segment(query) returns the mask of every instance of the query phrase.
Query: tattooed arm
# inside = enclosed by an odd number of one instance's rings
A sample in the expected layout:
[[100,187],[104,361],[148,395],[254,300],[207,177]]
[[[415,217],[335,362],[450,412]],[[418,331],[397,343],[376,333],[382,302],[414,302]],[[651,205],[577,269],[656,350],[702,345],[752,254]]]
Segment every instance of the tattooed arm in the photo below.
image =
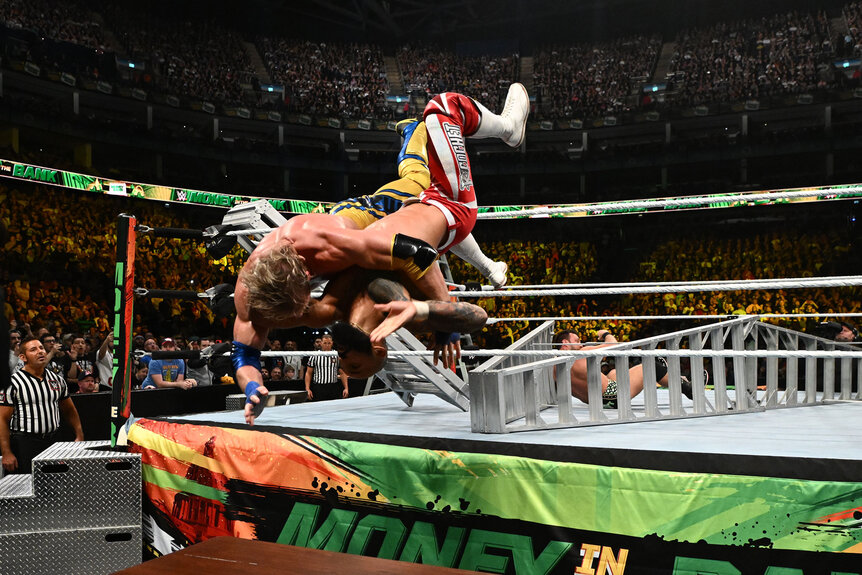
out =
[[483,309],[471,304],[460,302],[428,301],[396,301],[386,304],[376,304],[375,309],[389,314],[370,334],[371,343],[379,345],[390,334],[406,324],[420,325],[435,330],[433,342],[427,347],[434,350],[433,359],[435,365],[440,359],[445,367],[454,369],[456,361],[461,357],[460,336],[459,332],[470,332],[481,328],[487,320],[487,314]]
[[395,281],[381,277],[377,277],[370,282],[367,288],[368,294],[375,303],[380,304],[384,304],[396,301],[407,301],[410,299],[406,289],[403,285]]
[[368,287],[369,296],[377,303],[374,307],[376,311],[382,312],[387,315],[383,320],[370,334],[371,343],[379,345],[389,335],[410,322],[411,326],[427,328],[435,332],[433,343],[428,347],[434,350],[433,363],[437,363],[440,358],[445,366],[454,368],[455,361],[460,357],[460,332],[470,332],[478,330],[486,323],[487,313],[481,308],[470,303],[432,300],[428,301],[411,300],[407,297],[405,288],[398,283],[378,277]]
[[[426,301],[427,302],[413,302],[417,312],[417,316],[413,321],[420,321],[430,329],[440,331],[470,333],[479,330],[485,325],[488,316],[485,310],[473,304],[461,302]],[[424,315],[423,303],[428,307],[427,315]]]
[[389,315],[371,334],[372,342],[378,342],[407,323],[417,324],[429,329],[440,331],[470,333],[482,328],[487,320],[487,313],[476,305],[463,302],[431,301],[424,302],[406,299],[404,287],[394,281],[378,278],[369,285],[368,291],[373,300],[378,303],[374,308]]

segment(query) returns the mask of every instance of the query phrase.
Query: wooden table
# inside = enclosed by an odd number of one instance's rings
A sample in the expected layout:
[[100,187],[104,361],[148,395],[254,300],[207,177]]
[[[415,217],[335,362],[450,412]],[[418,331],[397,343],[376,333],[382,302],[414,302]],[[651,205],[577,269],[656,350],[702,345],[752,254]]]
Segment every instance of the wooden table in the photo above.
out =
[[471,572],[449,568],[340,553],[273,543],[229,537],[216,537],[170,554],[115,573],[115,575],[203,575],[213,573],[220,575],[331,575],[335,573],[349,573],[353,575],[463,575]]

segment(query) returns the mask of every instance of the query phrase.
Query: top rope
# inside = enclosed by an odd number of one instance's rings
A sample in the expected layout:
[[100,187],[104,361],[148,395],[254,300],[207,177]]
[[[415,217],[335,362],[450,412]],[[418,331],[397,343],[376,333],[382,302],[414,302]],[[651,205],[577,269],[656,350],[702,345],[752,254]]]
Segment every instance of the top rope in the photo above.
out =
[[449,291],[452,296],[473,298],[498,297],[607,295],[646,293],[667,293],[721,291],[741,291],[821,287],[852,287],[862,285],[862,276],[838,276],[823,278],[792,278],[757,280],[715,281],[700,283],[675,283],[664,285],[656,283],[640,284],[617,284],[618,287],[588,287],[559,289],[553,286],[543,289],[510,289],[479,291]]
[[708,196],[665,199],[631,200],[616,202],[571,205],[554,207],[540,207],[520,210],[480,212],[476,219],[506,219],[520,217],[532,217],[581,212],[603,212],[611,210],[653,209],[681,207],[693,207],[719,203],[740,202],[755,202],[761,200],[775,200],[814,197],[855,196],[862,195],[862,185],[837,186],[815,189],[798,189],[782,191],[769,191],[756,193],[718,194]]

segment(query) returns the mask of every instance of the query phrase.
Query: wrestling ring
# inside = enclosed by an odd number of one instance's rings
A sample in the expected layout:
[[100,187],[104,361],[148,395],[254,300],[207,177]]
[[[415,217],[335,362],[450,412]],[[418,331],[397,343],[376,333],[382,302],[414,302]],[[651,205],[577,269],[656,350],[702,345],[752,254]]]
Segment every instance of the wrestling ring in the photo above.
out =
[[[115,322],[115,382],[112,410],[112,445],[127,431],[128,450],[92,444],[63,444],[35,461],[33,482],[0,483],[0,513],[35,533],[0,534],[0,563],[8,573],[107,572],[139,562],[141,542],[148,557],[186,553],[199,571],[219,570],[226,560],[253,570],[254,544],[227,558],[195,545],[220,535],[402,561],[396,572],[412,573],[411,564],[513,574],[766,573],[773,571],[858,573],[862,541],[862,454],[857,429],[862,407],[862,357],[857,348],[763,322],[780,314],[733,316],[625,316],[490,318],[489,322],[528,321],[533,329],[506,348],[464,351],[480,361],[473,369],[442,370],[417,338],[403,328],[387,339],[391,359],[377,376],[393,393],[371,393],[348,400],[268,407],[250,428],[237,410],[131,420],[132,317],[135,297],[203,299],[218,313],[231,312],[231,290],[218,285],[199,292],[149,289],[134,285],[135,237],[143,233],[201,241],[222,255],[237,241],[247,252],[285,219],[265,201],[236,206],[216,226],[202,230],[147,228],[130,215],[119,216]],[[477,298],[858,286],[862,277],[849,276],[730,282],[517,286],[471,290],[453,283],[453,298]],[[559,350],[551,343],[557,321],[626,319],[709,321],[703,325],[597,349]],[[602,362],[613,362],[617,371],[616,407],[606,407],[602,400]],[[585,362],[589,402],[572,398],[570,366]],[[153,352],[152,357],[207,358],[228,352],[223,344],[200,351]],[[643,365],[644,390],[631,398],[628,366]],[[667,386],[658,388],[653,357],[666,361]],[[690,374],[691,399],[683,395],[683,375]],[[138,566],[170,566],[170,556]],[[263,356],[306,355],[310,352],[263,352]],[[331,571],[345,563],[335,555]],[[801,314],[825,319],[833,314]]]
[[[855,347],[772,325],[761,320],[779,317],[856,317],[862,314],[819,314],[705,315],[490,318],[487,322],[526,321],[538,323],[527,335],[501,350],[469,350],[469,355],[486,360],[473,370],[449,371],[433,364],[423,344],[405,328],[387,338],[391,359],[377,377],[410,407],[419,395],[432,394],[470,414],[472,432],[493,433],[750,412],[781,407],[816,405],[826,402],[862,399],[862,392],[854,386],[853,379],[862,377],[862,360]],[[846,287],[862,285],[860,276],[731,281],[673,282],[507,286],[499,290],[485,285],[478,290],[451,283],[451,295],[456,298],[575,296]],[[119,228],[127,237],[122,257],[133,257],[135,233],[205,241],[214,258],[222,257],[237,243],[249,253],[268,232],[287,221],[266,200],[232,207],[219,224],[203,231],[139,226],[132,216],[121,216]],[[609,321],[628,319],[719,320],[715,323],[594,350],[561,351],[551,345],[556,321],[578,321],[587,319]],[[116,289],[135,296],[191,299],[204,298],[224,315],[232,309],[232,298],[227,286],[216,286],[200,293],[133,288],[133,273],[125,276]],[[644,362],[645,389],[634,404],[629,391],[628,366],[653,357],[665,358],[669,377],[666,389],[657,389],[653,362]],[[589,403],[581,406],[570,394],[569,367],[577,360],[586,360]],[[617,365],[618,385],[616,408],[609,409],[601,405],[601,362]],[[708,197],[620,202],[619,206],[660,208],[679,204],[708,205],[713,199]],[[591,210],[590,205],[564,208],[481,214],[485,219]],[[783,197],[836,196],[843,192],[834,188],[823,192],[804,190],[778,193]],[[157,357],[195,359],[201,352],[156,352]],[[691,399],[684,397],[680,388],[684,370],[689,373],[692,386]],[[308,356],[310,352],[266,352],[262,355]],[[759,194],[743,194],[739,201],[758,201]],[[203,351],[204,356],[225,352],[225,346]],[[121,401],[115,405],[118,424],[125,406]],[[123,321],[119,321],[120,333],[131,333]],[[130,317],[127,311],[117,310],[117,318]],[[847,195],[859,193],[856,188],[848,186]],[[602,209],[613,209],[618,204],[604,204]],[[775,193],[761,195],[775,199]],[[369,378],[366,394],[372,389]]]
[[[349,510],[357,480],[386,497],[341,543],[324,543],[293,528],[299,503],[318,505],[317,499],[292,494],[280,534],[267,534],[255,517],[259,539],[471,569],[515,573],[590,573],[722,571],[711,561],[729,561],[742,572],[767,572],[769,565],[810,566],[813,558],[786,555],[790,551],[811,553],[831,565],[850,565],[862,548],[862,531],[852,509],[861,509],[862,450],[853,438],[862,398],[857,383],[862,377],[862,358],[855,347],[773,325],[760,315],[704,317],[698,326],[596,349],[560,350],[551,343],[559,318],[527,318],[531,330],[504,349],[468,350],[478,365],[451,372],[433,364],[424,344],[404,328],[387,338],[390,359],[377,377],[394,393],[373,393],[347,400],[267,408],[250,431],[236,412],[190,416],[183,420],[134,425],[128,440],[145,454],[153,447],[152,432],[201,450],[188,433],[215,438],[216,449],[229,440],[220,433],[248,432],[251,442],[276,435],[280,449],[330,465],[327,482],[349,494],[323,505],[330,517]],[[632,284],[514,286],[474,291],[453,286],[452,297],[472,298],[726,290],[767,290],[861,285],[860,276],[763,280]],[[225,215],[221,231],[248,251],[283,219],[265,201],[235,207]],[[462,527],[472,534],[493,532],[490,554],[473,555],[469,541],[451,556],[444,553],[444,535]],[[586,364],[588,403],[572,397],[570,367],[576,360]],[[610,408],[602,396],[603,362],[616,365],[616,405]],[[271,482],[303,490],[309,483],[272,476],[256,465],[255,486]],[[427,521],[442,533],[414,554],[417,529]],[[642,364],[643,391],[631,398],[629,369]],[[532,551],[521,557],[512,548],[515,534],[534,537]],[[654,357],[666,361],[667,387],[658,387]],[[548,541],[562,541],[559,555],[542,555]],[[168,510],[173,526],[189,525],[189,518]],[[145,492],[152,501],[157,490],[145,478]],[[691,383],[691,399],[682,392],[685,374]],[[811,490],[832,485],[831,496]],[[709,552],[691,546],[705,540]],[[403,525],[405,544],[395,543]],[[790,484],[803,490],[787,497]],[[159,503],[153,503],[152,517],[159,517]],[[384,542],[372,543],[377,528]],[[495,323],[523,318],[491,318]],[[316,533],[330,532],[325,521]]]

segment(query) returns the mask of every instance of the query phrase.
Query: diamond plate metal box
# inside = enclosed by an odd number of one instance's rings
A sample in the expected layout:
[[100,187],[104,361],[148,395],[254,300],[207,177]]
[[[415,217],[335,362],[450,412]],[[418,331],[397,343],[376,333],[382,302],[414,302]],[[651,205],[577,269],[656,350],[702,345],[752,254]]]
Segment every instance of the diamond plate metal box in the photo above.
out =
[[141,472],[139,455],[106,450],[108,442],[71,442],[56,444],[33,459],[33,475],[6,476],[0,482],[0,533],[36,532],[141,525]]
[[77,530],[49,531],[0,535],[0,572],[4,575],[98,575],[107,574],[139,564],[142,556],[141,527],[139,523],[134,526]]
[[0,499],[5,498],[15,498],[32,496],[33,490],[32,476],[27,474],[6,475],[0,482]]

